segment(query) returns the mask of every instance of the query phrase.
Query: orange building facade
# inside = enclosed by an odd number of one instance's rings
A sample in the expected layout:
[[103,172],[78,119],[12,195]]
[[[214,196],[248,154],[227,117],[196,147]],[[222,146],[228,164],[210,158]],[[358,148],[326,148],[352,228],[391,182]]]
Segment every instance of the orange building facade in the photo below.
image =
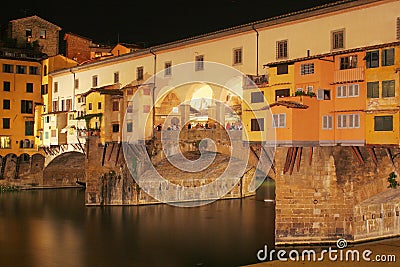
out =
[[[400,104],[399,81],[400,69],[399,42],[328,53],[285,61],[273,62],[265,65],[268,69],[268,83],[264,83],[260,88],[264,95],[265,101],[263,111],[266,131],[276,131],[276,145],[281,146],[350,146],[399,145],[399,108]],[[266,141],[265,139],[257,140],[262,136],[268,136],[259,132],[257,139],[251,139],[252,135],[250,128],[250,141]],[[260,108],[251,103],[247,110],[252,109],[257,113]],[[244,109],[244,121],[248,122],[252,120]],[[268,125],[268,112],[270,108],[273,118]],[[244,129],[249,130],[249,126]]]

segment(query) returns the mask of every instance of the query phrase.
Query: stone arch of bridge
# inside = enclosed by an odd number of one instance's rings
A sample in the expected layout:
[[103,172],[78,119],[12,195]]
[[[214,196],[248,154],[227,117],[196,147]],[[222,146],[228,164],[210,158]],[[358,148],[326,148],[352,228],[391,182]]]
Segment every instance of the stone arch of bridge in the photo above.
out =
[[65,186],[63,185],[75,185],[76,181],[85,181],[85,154],[79,151],[68,151],[58,155],[53,159],[44,167],[43,174],[43,182],[46,186],[46,184]]

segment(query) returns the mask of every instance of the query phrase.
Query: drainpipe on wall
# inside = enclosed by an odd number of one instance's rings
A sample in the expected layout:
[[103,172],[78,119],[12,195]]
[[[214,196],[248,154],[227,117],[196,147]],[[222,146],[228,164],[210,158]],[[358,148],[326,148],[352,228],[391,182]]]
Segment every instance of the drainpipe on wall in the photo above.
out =
[[252,24],[252,28],[256,33],[256,76],[260,75],[259,74],[259,32],[256,30],[255,25],[256,24]]
[[73,112],[75,109],[75,72],[72,71],[72,68],[69,69],[69,70],[73,75],[73,89],[72,100],[71,107]]
[[153,80],[152,98],[152,129],[154,135],[155,117],[155,98],[156,80],[156,63],[157,55],[153,52],[153,48],[150,48],[149,52],[154,55],[154,63]]

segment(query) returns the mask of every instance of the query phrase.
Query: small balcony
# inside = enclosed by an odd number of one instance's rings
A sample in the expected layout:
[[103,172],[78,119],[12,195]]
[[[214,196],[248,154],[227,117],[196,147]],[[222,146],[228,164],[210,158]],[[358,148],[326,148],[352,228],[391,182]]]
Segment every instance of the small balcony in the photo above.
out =
[[364,67],[356,67],[358,68],[354,68],[339,70],[335,70],[334,75],[334,83],[343,83],[352,82],[363,81],[365,78],[365,74],[364,76],[365,70],[364,72]]

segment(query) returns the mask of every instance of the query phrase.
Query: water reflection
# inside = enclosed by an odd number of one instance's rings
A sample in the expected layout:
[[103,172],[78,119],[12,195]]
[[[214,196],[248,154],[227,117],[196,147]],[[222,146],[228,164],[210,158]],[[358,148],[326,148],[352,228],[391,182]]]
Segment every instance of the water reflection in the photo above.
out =
[[208,205],[194,208],[183,208],[160,205],[133,207],[84,207],[84,191],[72,189],[68,190],[35,191],[0,194],[0,266],[140,266],[235,266],[257,262],[256,253],[264,244],[273,245],[274,205],[250,198],[239,200],[228,200],[218,201]]

